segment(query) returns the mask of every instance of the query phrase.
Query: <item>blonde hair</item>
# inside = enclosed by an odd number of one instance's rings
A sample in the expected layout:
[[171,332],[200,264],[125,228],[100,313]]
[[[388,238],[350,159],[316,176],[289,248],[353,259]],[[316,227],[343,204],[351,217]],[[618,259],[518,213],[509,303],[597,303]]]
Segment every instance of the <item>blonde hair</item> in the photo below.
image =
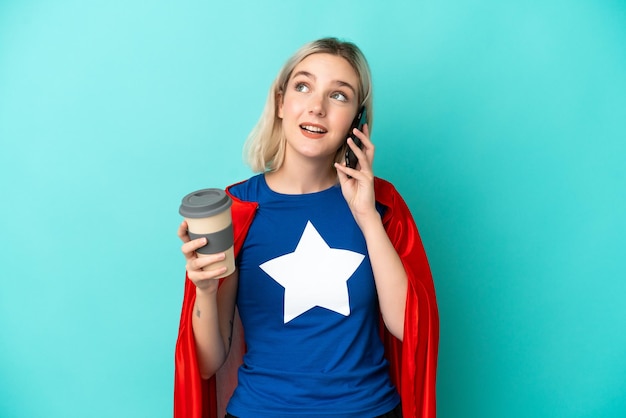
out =
[[[282,127],[282,121],[277,115],[277,100],[284,92],[294,68],[305,58],[315,53],[326,53],[342,57],[352,66],[360,80],[358,88],[358,99],[360,106],[365,106],[368,118],[368,126],[371,133],[373,117],[373,102],[371,73],[366,59],[360,49],[353,43],[330,37],[313,41],[304,45],[289,58],[283,66],[270,88],[264,109],[259,120],[249,135],[244,148],[244,157],[254,172],[274,171],[280,168],[284,160],[286,139]],[[337,151],[334,161],[341,162],[345,152],[346,144]]]

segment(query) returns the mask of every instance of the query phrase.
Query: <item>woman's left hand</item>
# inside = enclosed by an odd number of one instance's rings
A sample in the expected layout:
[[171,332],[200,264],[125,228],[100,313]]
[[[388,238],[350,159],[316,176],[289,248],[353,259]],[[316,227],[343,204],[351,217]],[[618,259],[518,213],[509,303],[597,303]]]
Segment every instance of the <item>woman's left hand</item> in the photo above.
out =
[[374,176],[372,167],[374,155],[374,146],[369,137],[369,126],[365,124],[362,131],[354,128],[354,133],[360,140],[362,144],[361,150],[350,137],[347,141],[348,145],[353,151],[358,159],[358,164],[356,169],[346,167],[345,162],[341,164],[335,163],[343,195],[347,202],[358,224],[362,227],[363,222],[375,215],[379,219],[380,219],[375,207],[374,180]]
[[384,228],[381,218],[375,206],[374,177],[372,167],[374,152],[374,147],[369,138],[369,127],[365,124],[362,132],[355,129],[354,133],[362,142],[362,150],[357,147],[352,140],[348,140],[348,144],[354,152],[358,159],[358,169],[347,168],[344,164],[335,164],[343,194],[357,223],[364,235],[377,289],[379,304],[385,325],[396,338],[402,340],[404,335],[404,320],[408,280],[404,267]]

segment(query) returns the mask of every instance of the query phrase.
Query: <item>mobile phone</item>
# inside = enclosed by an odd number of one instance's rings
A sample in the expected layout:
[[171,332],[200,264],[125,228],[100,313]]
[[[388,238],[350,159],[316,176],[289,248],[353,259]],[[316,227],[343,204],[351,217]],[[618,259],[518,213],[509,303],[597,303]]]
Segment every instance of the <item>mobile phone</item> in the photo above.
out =
[[[353,133],[354,128],[357,128],[362,131],[363,125],[367,123],[367,112],[365,106],[362,106],[359,110],[352,124],[348,133],[348,136],[353,139],[354,143],[360,148],[362,148],[362,144],[358,137]],[[357,163],[358,159],[350,147],[348,146],[346,150],[345,157],[346,166],[350,168],[356,168]]]

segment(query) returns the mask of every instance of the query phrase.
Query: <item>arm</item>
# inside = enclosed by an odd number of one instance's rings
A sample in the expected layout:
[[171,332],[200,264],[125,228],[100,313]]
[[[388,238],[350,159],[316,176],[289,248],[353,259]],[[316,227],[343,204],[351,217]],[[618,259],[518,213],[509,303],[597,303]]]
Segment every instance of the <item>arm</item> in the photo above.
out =
[[231,347],[236,290],[238,278],[238,274],[236,270],[233,274],[224,279],[224,283],[215,291],[213,285],[206,289],[196,288],[196,298],[192,320],[192,324],[198,359],[198,363],[201,376],[206,379],[212,376],[225,362]]
[[387,329],[399,340],[403,340],[405,310],[408,284],[407,276],[402,263],[383,226],[380,216],[376,213],[368,219],[362,219],[359,223],[365,238],[375,281],[381,313]]
[[350,138],[348,144],[359,160],[359,169],[352,169],[339,164],[335,164],[344,196],[358,225],[364,234],[372,267],[379,300],[380,309],[386,326],[395,337],[402,340],[404,332],[404,322],[407,288],[407,275],[403,265],[384,228],[381,218],[375,207],[374,178],[372,170],[372,163],[374,155],[374,146],[369,138],[369,129],[366,123],[362,132],[357,129],[353,130],[362,142],[363,148],[359,149]]
[[205,379],[211,377],[224,363],[230,350],[238,277],[237,271],[224,279],[220,286],[220,279],[215,279],[226,271],[225,267],[210,269],[211,265],[224,259],[223,253],[199,257],[195,254],[195,250],[206,244],[206,238],[190,241],[187,232],[187,226],[184,221],[179,228],[178,234],[183,242],[182,251],[187,261],[187,276],[196,286],[196,295],[192,317],[192,325],[200,375]]

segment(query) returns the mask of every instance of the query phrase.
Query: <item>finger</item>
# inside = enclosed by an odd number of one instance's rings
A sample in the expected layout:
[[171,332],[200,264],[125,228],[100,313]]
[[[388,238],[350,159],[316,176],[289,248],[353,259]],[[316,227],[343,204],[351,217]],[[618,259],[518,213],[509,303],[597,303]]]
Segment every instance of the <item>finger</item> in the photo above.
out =
[[191,281],[197,286],[202,288],[202,282],[206,282],[208,280],[212,280],[219,279],[227,271],[227,267],[223,266],[213,269],[190,271],[188,269],[188,276]]
[[188,227],[187,222],[183,220],[181,224],[179,226],[177,233],[178,236],[184,243],[189,242],[190,239],[188,233]]
[[181,250],[185,255],[186,258],[195,258],[195,251],[200,248],[207,244],[207,239],[204,237],[202,237],[197,239],[186,242],[181,246]]
[[363,130],[364,133],[368,138],[369,141],[370,133],[369,128],[369,124],[367,123],[366,122],[363,126],[364,129]]
[[369,136],[369,127],[365,123],[363,131],[356,130],[355,135],[361,140],[362,144],[362,149],[367,156],[370,160],[370,162],[373,161],[375,147]]
[[335,162],[334,165],[337,170],[338,180],[339,178],[339,183],[342,184],[349,179],[344,171],[341,170],[341,168],[345,167],[345,163],[342,164]]
[[352,150],[355,154],[358,160],[359,166],[359,170],[371,171],[371,166],[370,159],[363,149],[359,148],[354,142],[352,138],[348,138],[347,144]]
[[347,166],[337,163],[334,164],[334,165],[338,172],[339,179],[341,184],[345,183],[345,182],[350,180],[350,176],[351,177],[357,180],[362,176],[359,170],[347,167]]
[[369,133],[369,126],[365,123],[362,130],[355,128],[353,132],[361,141],[362,142],[364,142],[364,145],[371,146],[373,145]]
[[206,269],[206,271],[213,270],[220,268],[216,266],[211,267],[213,264],[221,262],[225,260],[226,255],[222,252],[223,253],[209,254],[205,255],[201,255],[193,259],[188,261],[188,268],[195,271],[200,270]]

